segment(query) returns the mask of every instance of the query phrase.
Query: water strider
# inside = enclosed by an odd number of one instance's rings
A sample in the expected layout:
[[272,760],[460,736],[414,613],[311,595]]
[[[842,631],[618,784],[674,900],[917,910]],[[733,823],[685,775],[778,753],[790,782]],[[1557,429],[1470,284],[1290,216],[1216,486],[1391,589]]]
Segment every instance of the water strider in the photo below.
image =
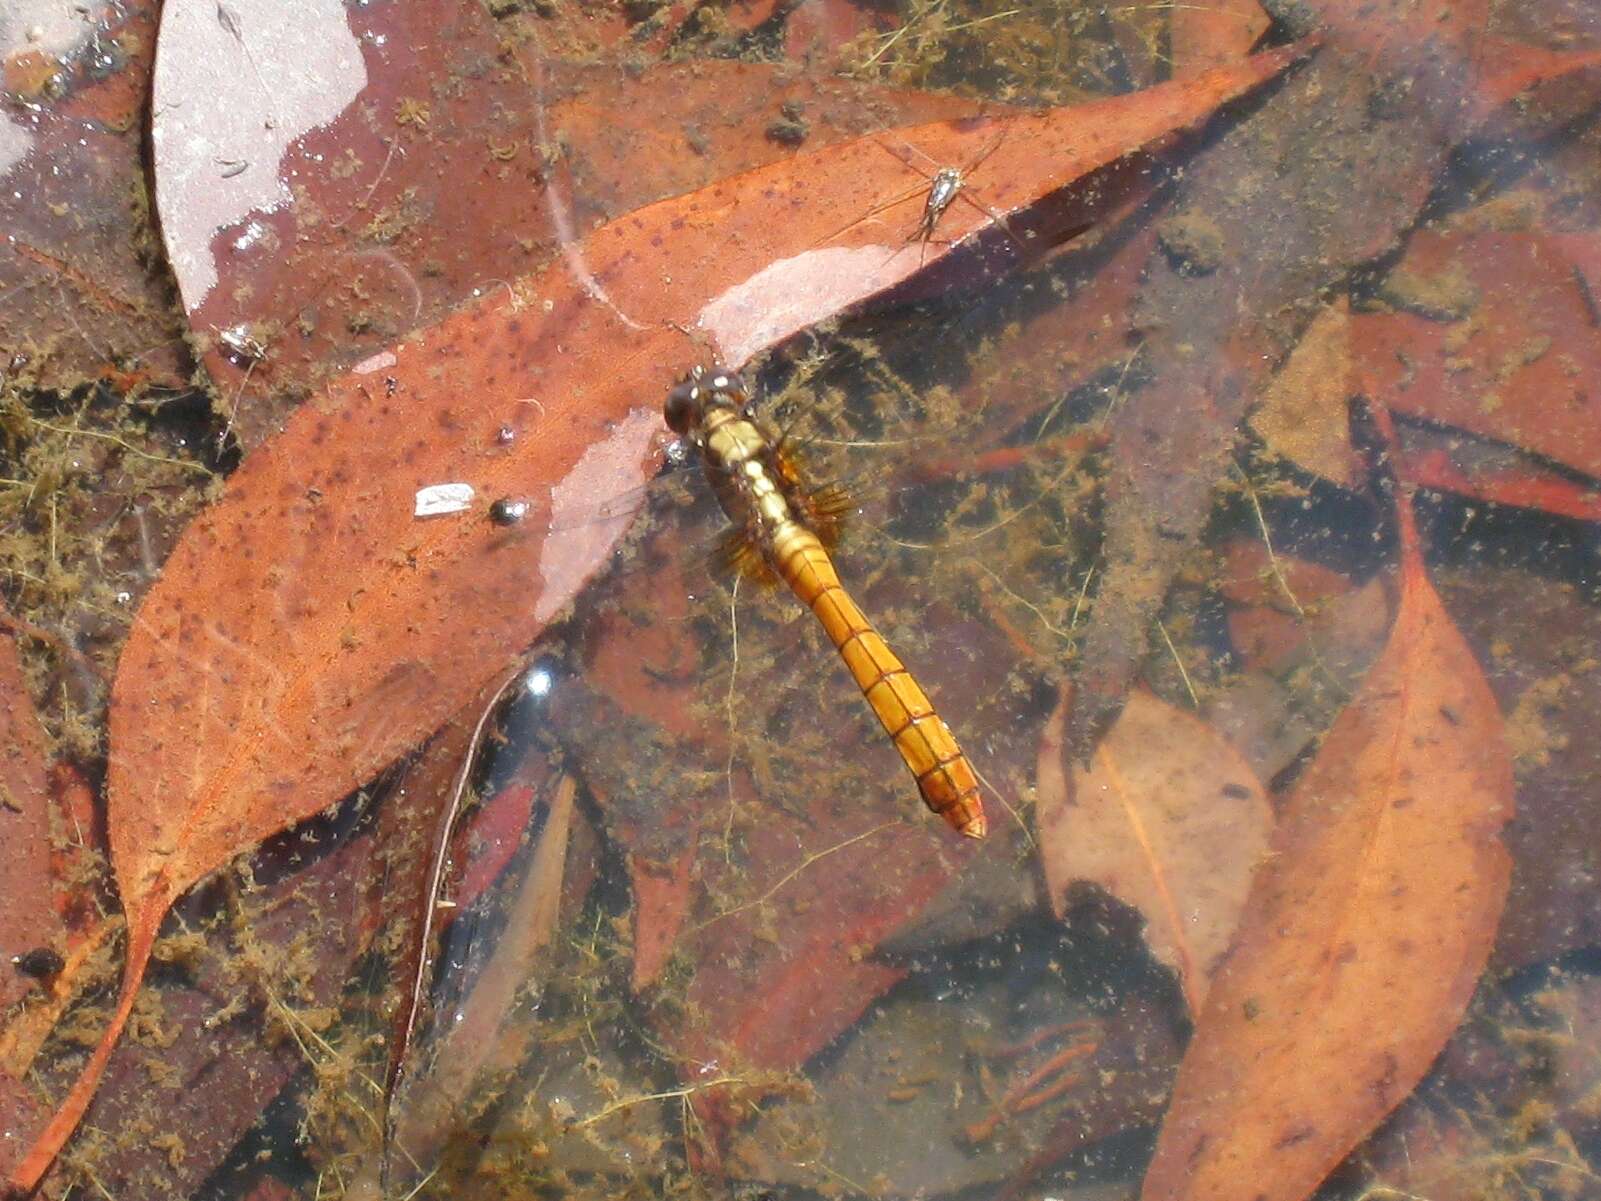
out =
[[778,575],[816,616],[912,774],[926,805],[965,837],[982,838],[988,829],[973,769],[927,695],[843,588],[828,553],[842,508],[836,491],[807,491],[794,465],[748,412],[749,392],[741,376],[724,368],[699,366],[670,392],[663,411],[669,428],[689,441],[699,453],[722,509],[733,523],[727,559],[745,573]]
[[964,172],[958,168],[941,167],[931,179],[924,209],[918,224],[906,240],[928,242],[945,211],[956,198],[964,183]]
[[981,212],[1011,237],[1011,230],[1004,217],[976,199],[966,190],[969,179],[999,146],[1004,138],[1004,132],[984,146],[966,166],[960,167],[939,164],[917,147],[907,144],[907,150],[925,159],[934,169],[932,174],[903,154],[879,141],[878,146],[904,166],[921,176],[927,182],[872,206],[867,212],[823,241],[830,241],[884,212],[907,202],[920,192],[924,192],[924,207],[916,223],[904,239],[905,245],[920,244],[920,262],[946,211],[959,199]]

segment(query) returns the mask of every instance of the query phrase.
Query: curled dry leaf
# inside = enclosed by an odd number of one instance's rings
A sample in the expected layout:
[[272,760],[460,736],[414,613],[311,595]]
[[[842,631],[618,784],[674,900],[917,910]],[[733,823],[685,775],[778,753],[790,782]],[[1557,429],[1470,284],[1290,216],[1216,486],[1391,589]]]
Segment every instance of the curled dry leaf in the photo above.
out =
[[[988,212],[954,203],[941,220],[946,245],[905,241],[922,201],[914,189],[924,177],[874,136],[758,169],[624,216],[593,232],[541,272],[365,362],[295,414],[282,434],[248,456],[219,501],[187,530],[139,612],[119,665],[111,709],[108,784],[112,859],[128,920],[128,957],[121,996],[105,1036],[48,1128],[13,1175],[14,1186],[32,1188],[78,1122],[132,1005],[162,917],[176,897],[243,849],[334,802],[444,721],[537,635],[605,558],[629,517],[594,525],[588,548],[546,545],[550,527],[641,480],[652,462],[664,386],[708,350],[735,364],[950,257],[953,246],[993,225]],[[969,163],[985,150],[985,193],[992,212],[1015,214],[1276,75],[1303,51],[1293,47],[1115,100],[1033,114],[916,127],[898,135],[938,162]],[[462,513],[419,522],[412,514],[417,489],[445,481],[469,481],[482,503]],[[489,520],[489,501],[530,495],[533,512],[513,527]],[[1043,211],[1030,241],[1017,220],[1005,245],[1047,245],[1063,234]],[[874,204],[904,197],[898,207],[862,222]]]
[[1499,834],[1512,812],[1512,776],[1500,713],[1473,653],[1447,615],[1425,573],[1410,507],[1401,505],[1401,597],[1388,644],[1287,801],[1269,859],[1254,884],[1234,947],[1216,977],[1179,1073],[1174,1095],[1143,1190],[1142,1201],[1197,1201],[1247,1196],[1263,1201],[1300,1201],[1418,1083],[1458,1023],[1489,954],[1509,884],[1510,861]]
[[1041,738],[1039,766],[1039,842],[1052,907],[1062,917],[1074,884],[1096,884],[1146,917],[1145,939],[1153,955],[1177,972],[1192,1014],[1200,1010],[1214,969],[1228,948],[1256,868],[1265,853],[1273,815],[1260,782],[1244,758],[1208,724],[1148,693],[1136,690],[1086,768],[1065,757],[1066,705],[1058,705]]
[[[393,1145],[385,1151],[390,1167],[386,1174],[377,1156],[357,1173],[365,1184],[371,1177],[396,1176],[413,1168],[425,1173],[436,1162],[440,1144],[456,1129],[477,1092],[489,1091],[489,1081],[516,1066],[530,1049],[531,1029],[515,1018],[517,996],[540,980],[547,949],[557,933],[576,786],[572,776],[562,776],[546,784],[545,816],[520,882],[508,904],[504,934],[496,939],[470,993],[432,1030],[427,1055],[418,1055],[415,1069],[405,1075],[389,1110]],[[402,1192],[410,1190],[416,1181],[406,1181]]]

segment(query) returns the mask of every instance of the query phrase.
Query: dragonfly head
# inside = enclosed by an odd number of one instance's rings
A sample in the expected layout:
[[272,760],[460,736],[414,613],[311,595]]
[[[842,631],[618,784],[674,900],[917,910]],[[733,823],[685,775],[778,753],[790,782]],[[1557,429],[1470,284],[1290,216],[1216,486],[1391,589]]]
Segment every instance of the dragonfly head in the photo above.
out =
[[738,373],[716,365],[697,365],[686,378],[671,389],[664,405],[664,419],[671,430],[681,436],[689,435],[701,426],[710,412],[720,406],[742,411],[749,399],[748,387]]

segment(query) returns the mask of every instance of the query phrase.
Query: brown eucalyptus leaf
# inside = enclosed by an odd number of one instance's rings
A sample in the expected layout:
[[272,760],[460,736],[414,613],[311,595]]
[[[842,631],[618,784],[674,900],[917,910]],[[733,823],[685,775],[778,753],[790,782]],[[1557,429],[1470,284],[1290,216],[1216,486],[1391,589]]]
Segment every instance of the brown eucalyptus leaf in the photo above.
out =
[[1287,800],[1268,861],[1256,878],[1233,950],[1216,977],[1179,1073],[1174,1095],[1141,1196],[1143,1201],[1255,1198],[1259,1201],[1301,1201],[1422,1079],[1459,1022],[1489,955],[1508,889],[1511,861],[1499,834],[1513,811],[1511,766],[1501,715],[1476,658],[1442,606],[1425,572],[1409,502],[1402,502],[1400,606],[1386,648]]
[[1058,706],[1040,740],[1038,838],[1052,907],[1062,917],[1075,885],[1094,884],[1140,912],[1146,919],[1145,940],[1154,956],[1177,972],[1192,1014],[1200,1011],[1211,975],[1229,946],[1255,870],[1266,852],[1273,816],[1262,785],[1245,759],[1208,724],[1142,690],[1134,693],[1088,765],[1063,771],[1066,706]]

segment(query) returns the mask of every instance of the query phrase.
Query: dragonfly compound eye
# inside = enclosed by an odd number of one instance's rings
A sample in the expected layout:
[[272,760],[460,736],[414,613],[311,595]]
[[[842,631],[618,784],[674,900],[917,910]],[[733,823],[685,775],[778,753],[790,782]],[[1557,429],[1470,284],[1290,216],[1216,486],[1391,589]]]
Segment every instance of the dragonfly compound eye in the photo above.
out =
[[47,947],[37,947],[14,957],[11,962],[17,973],[34,979],[47,980],[59,975],[64,969],[65,961],[57,951]]
[[673,432],[682,436],[689,432],[697,417],[702,395],[702,386],[698,372],[671,389],[664,404],[664,416],[666,423]]

